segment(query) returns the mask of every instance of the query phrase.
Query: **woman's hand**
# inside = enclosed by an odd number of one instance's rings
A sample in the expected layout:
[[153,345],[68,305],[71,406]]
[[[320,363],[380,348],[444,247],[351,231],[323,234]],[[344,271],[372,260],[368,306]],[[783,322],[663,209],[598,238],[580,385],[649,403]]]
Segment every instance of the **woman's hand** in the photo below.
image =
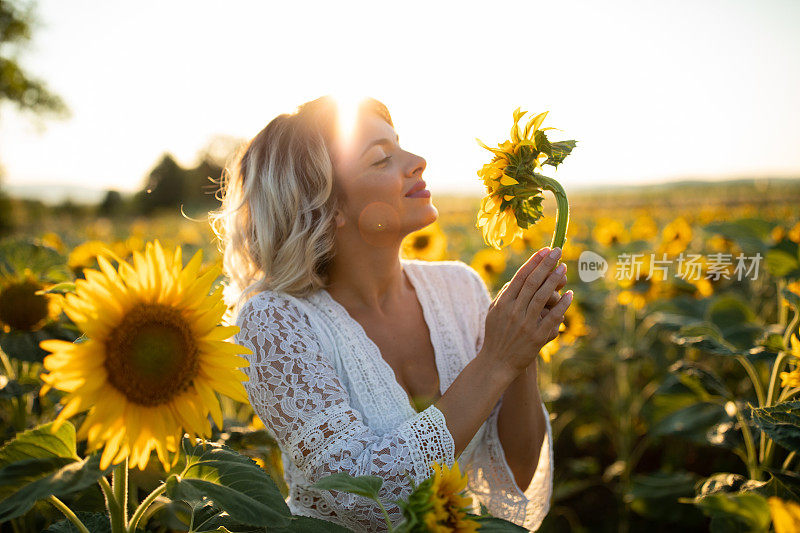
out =
[[550,248],[543,248],[534,254],[517,272],[510,282],[503,287],[489,307],[487,314],[482,352],[495,363],[515,376],[534,361],[542,347],[556,337],[565,313],[572,300],[572,290],[560,296],[557,290],[566,283],[566,264],[554,270],[559,258],[549,256]]

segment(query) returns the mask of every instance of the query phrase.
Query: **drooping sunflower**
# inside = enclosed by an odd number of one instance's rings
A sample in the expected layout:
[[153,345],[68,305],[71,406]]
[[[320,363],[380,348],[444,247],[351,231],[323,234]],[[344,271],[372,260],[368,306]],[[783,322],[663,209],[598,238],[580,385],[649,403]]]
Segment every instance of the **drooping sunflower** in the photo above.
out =
[[418,259],[428,261],[436,261],[441,260],[445,257],[447,245],[447,238],[445,233],[437,221],[427,226],[406,236],[403,241],[401,247],[401,255],[406,258],[413,259]]
[[10,276],[0,279],[0,332],[20,331],[33,332],[42,328],[49,320],[53,320],[60,314],[61,306],[61,297],[57,294],[47,294],[43,293],[51,284],[44,283],[35,277],[30,270],[26,270],[21,276]]
[[564,189],[557,181],[540,173],[545,165],[552,165],[555,169],[569,155],[576,144],[574,140],[551,143],[544,132],[553,128],[539,128],[548,112],[541,113],[530,118],[522,132],[518,123],[526,112],[518,108],[513,113],[514,121],[510,134],[510,139],[498,144],[498,148],[492,148],[477,139],[480,145],[493,153],[493,158],[476,173],[482,178],[488,194],[482,201],[475,227],[482,229],[484,240],[487,244],[498,249],[509,244],[522,235],[522,230],[536,223],[543,215],[542,211],[543,191],[548,190],[554,193],[557,203],[557,225],[550,247],[562,247],[565,241],[568,222],[568,204]]
[[199,250],[183,268],[180,247],[170,254],[157,241],[147,244],[144,253],[134,252],[132,264],[122,260],[117,271],[103,255],[96,257],[101,271],[85,269],[85,279],[76,281],[76,291],[66,296],[64,312],[85,333],[86,341],[78,343],[50,340],[41,342],[40,347],[52,353],[44,359],[43,394],[51,387],[68,393],[62,400],[64,406],[55,421],[54,430],[71,416],[88,409],[86,418],[78,432],[78,439],[88,439],[88,452],[104,447],[101,459],[101,469],[129,457],[129,466],[144,469],[154,448],[165,470],[178,459],[177,453],[170,461],[169,452],[175,452],[185,431],[190,437],[210,435],[209,412],[218,428],[223,426],[222,414],[215,390],[243,403],[248,400],[241,382],[249,380],[239,368],[249,363],[237,354],[248,354],[249,349],[225,341],[238,331],[238,327],[218,325],[226,309],[220,286],[209,295],[210,288],[221,272],[216,267],[199,276],[203,252]]

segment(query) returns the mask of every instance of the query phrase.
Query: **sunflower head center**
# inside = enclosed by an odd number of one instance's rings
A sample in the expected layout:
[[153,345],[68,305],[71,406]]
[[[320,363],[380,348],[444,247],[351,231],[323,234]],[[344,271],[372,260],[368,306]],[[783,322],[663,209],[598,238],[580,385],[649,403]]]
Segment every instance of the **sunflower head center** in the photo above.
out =
[[9,285],[0,292],[0,322],[5,323],[13,329],[29,331],[35,329],[38,324],[48,316],[48,298],[44,295],[34,294],[39,290],[43,289],[41,285],[32,280],[19,281]]
[[131,309],[107,340],[107,351],[106,366],[110,382],[131,401],[142,405],[151,406],[162,404],[189,387],[198,370],[198,349],[188,323],[178,309],[160,304],[139,304]]
[[416,237],[414,241],[413,247],[418,250],[427,248],[430,242],[430,236],[426,235],[422,235]]

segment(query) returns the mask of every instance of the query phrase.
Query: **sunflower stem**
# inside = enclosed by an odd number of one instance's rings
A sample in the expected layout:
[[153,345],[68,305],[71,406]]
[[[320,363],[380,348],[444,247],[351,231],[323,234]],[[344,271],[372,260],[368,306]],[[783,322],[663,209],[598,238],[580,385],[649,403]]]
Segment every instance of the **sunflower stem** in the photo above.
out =
[[550,248],[560,247],[562,248],[566,241],[566,235],[569,218],[569,207],[567,197],[565,191],[562,186],[557,180],[541,175],[535,176],[542,185],[542,188],[550,191],[554,194],[557,204],[556,225]]
[[126,457],[121,463],[115,466],[112,477],[113,498],[116,502],[118,509],[118,513],[112,519],[112,533],[125,533],[127,530],[127,495],[128,473],[128,458]]
[[105,496],[106,504],[112,523],[114,522],[116,516],[120,514],[120,509],[114,495],[113,489],[105,476],[101,476],[98,481]]
[[80,533],[90,533],[88,529],[71,509],[58,498],[51,494],[48,499],[56,508],[60,510],[73,525],[77,528]]
[[392,523],[388,514],[382,502],[377,498],[373,498],[379,506],[381,510],[389,532],[393,532],[394,530]]
[[127,531],[130,533],[135,533],[135,531],[139,521],[145,512],[156,498],[164,492],[167,488],[167,484],[164,483],[151,492],[137,508],[129,521]]
[[16,373],[6,353],[0,347],[0,360],[2,361],[7,377],[11,380],[16,380]]

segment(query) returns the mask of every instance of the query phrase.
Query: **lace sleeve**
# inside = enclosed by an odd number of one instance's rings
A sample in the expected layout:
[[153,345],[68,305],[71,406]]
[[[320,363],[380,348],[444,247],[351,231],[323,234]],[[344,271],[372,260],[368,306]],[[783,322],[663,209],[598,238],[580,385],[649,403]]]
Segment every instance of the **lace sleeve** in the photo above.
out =
[[[377,435],[364,423],[360,412],[352,407],[348,393],[342,385],[334,367],[325,355],[306,314],[289,298],[266,290],[249,300],[238,315],[237,323],[241,328],[236,341],[251,349],[249,372],[250,381],[244,383],[253,408],[303,475],[309,485],[331,473],[344,472],[354,475],[377,475],[385,480],[380,496],[393,521],[398,522],[402,514],[394,501],[405,498],[410,492],[409,475],[417,484],[432,474],[431,461],[454,463],[454,445],[443,415],[435,406],[431,406],[384,435]],[[379,506],[365,498],[333,491],[320,491],[322,496],[337,515],[359,529],[376,530],[386,528]]]
[[[502,398],[488,417],[485,430],[482,437],[465,461],[464,469],[468,476],[468,485],[470,490],[492,515],[508,520],[529,530],[537,530],[549,510],[553,484],[553,459],[552,430],[548,412],[543,402],[542,407],[546,423],[547,433],[543,441],[539,456],[539,462],[529,486],[523,491],[517,485],[512,472],[507,463],[497,429],[497,421],[502,402]],[[479,307],[479,321],[477,325],[476,352],[481,349],[484,341],[486,317],[491,300],[487,287],[476,271],[470,269]]]

